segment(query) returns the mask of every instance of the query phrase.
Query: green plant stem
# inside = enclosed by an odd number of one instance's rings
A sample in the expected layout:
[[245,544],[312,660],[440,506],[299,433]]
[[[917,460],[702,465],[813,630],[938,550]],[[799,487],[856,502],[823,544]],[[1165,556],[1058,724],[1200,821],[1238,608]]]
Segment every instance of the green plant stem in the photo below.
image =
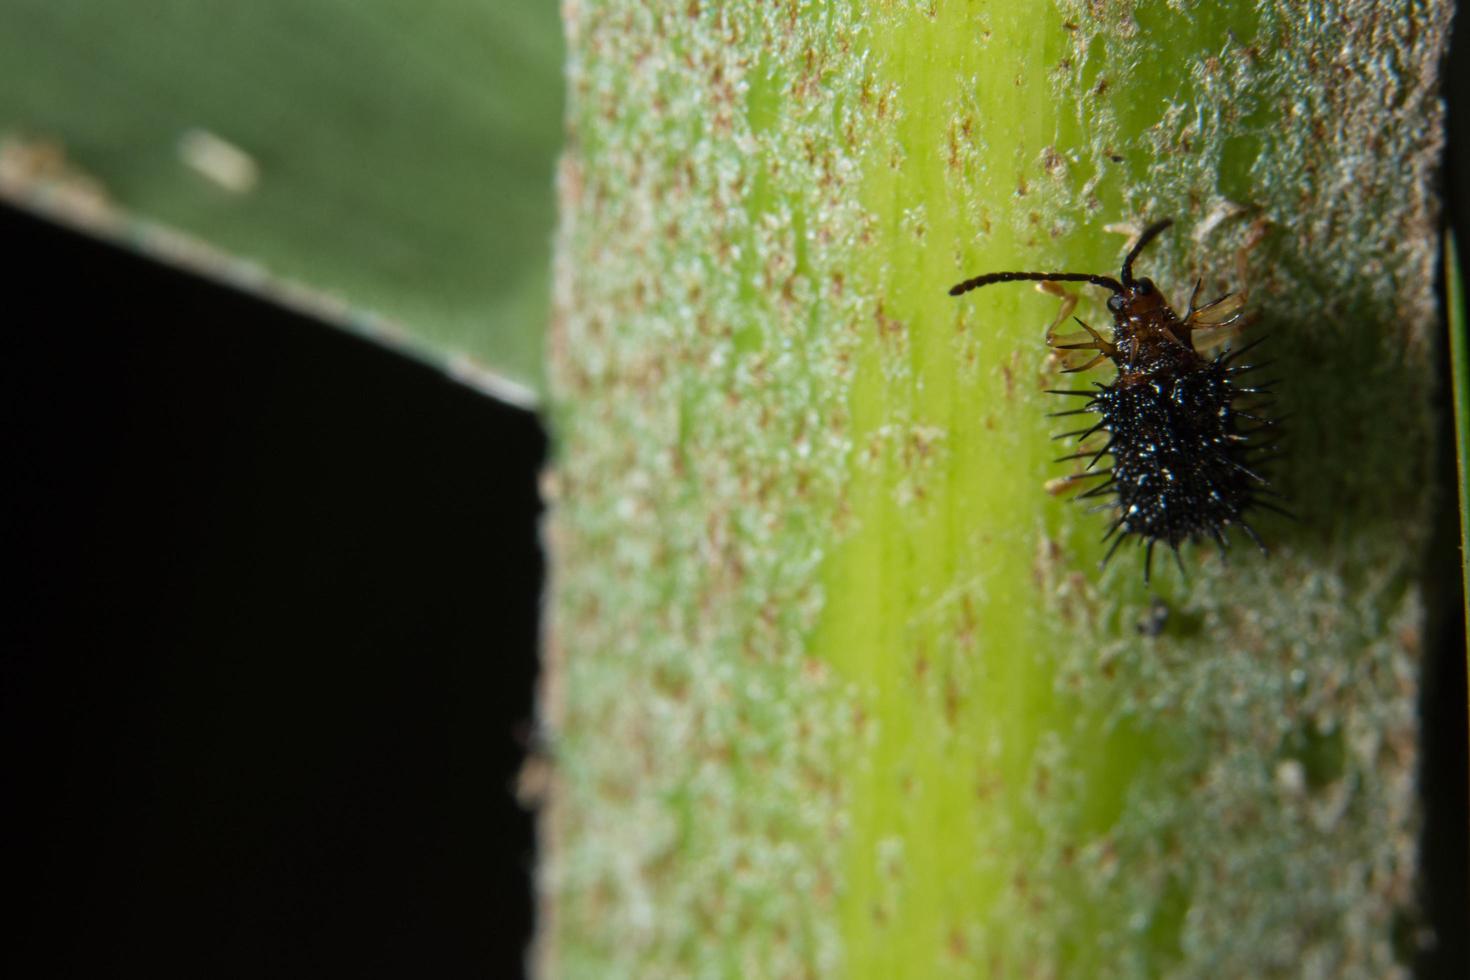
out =
[[[550,538],[556,566],[544,709],[556,760],[546,815],[541,966],[566,975],[1131,976],[1394,975],[1413,953],[1393,941],[1414,910],[1420,582],[1429,508],[1435,204],[1429,194],[1441,136],[1434,75],[1449,9],[1419,2],[1387,13],[1370,4],[752,3],[648,5],[610,0],[570,6],[572,144],[563,165],[555,324],[549,341],[559,455]],[[1211,290],[1246,289],[1284,381],[1278,411],[1293,414],[1290,450],[1272,472],[1304,520],[1260,520],[1274,554],[1194,548],[1146,589],[1134,553],[1098,572],[1103,519],[1053,493],[1057,398],[1043,389],[1069,386],[1041,341],[1058,301],[1018,284],[953,299],[945,289],[966,275],[1007,268],[1115,273],[1129,229],[1165,215],[1179,223],[1140,263],[1181,304],[1197,277]],[[1099,298],[1084,290],[1080,316],[1107,323]],[[1138,624],[1167,609],[1162,632]]]

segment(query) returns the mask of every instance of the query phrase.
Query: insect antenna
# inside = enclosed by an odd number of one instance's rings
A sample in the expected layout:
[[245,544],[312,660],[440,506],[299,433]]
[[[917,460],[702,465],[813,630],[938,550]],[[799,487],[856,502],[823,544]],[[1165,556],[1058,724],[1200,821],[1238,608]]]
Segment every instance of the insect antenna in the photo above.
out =
[[974,289],[996,283],[1018,281],[1050,281],[1085,282],[1105,287],[1116,293],[1123,293],[1124,287],[1116,280],[1107,276],[1077,273],[1009,272],[996,272],[969,279],[955,285],[948,290],[949,296],[959,296]]
[[1126,287],[1132,287],[1136,281],[1132,274],[1132,266],[1135,259],[1152,240],[1165,230],[1172,225],[1172,220],[1166,219],[1147,227],[1126,257],[1122,269],[1122,284]]

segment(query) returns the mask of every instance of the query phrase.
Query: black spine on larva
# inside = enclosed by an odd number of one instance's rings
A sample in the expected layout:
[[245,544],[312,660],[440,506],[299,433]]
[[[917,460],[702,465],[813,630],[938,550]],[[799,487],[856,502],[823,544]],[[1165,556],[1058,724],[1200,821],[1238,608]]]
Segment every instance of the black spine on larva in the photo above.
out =
[[1242,516],[1255,504],[1264,481],[1251,459],[1253,444],[1240,425],[1242,414],[1235,404],[1244,391],[1231,381],[1230,355],[1224,354],[1187,372],[1159,372],[1129,384],[1103,385],[1090,404],[1108,435],[1112,460],[1111,486],[1118,508],[1114,532],[1176,547],[1186,541],[1206,536],[1223,543],[1225,530],[1235,524],[1255,538]]

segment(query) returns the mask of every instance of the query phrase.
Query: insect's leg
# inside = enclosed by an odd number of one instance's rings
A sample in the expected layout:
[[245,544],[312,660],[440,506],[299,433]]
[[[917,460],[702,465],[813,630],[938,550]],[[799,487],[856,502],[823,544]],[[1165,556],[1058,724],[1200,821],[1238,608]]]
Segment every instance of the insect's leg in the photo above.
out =
[[1181,323],[1183,334],[1188,337],[1197,351],[1203,351],[1220,346],[1231,340],[1248,320],[1242,309],[1246,300],[1243,293],[1227,294],[1200,308],[1192,310]]
[[1095,357],[1085,363],[1078,366],[1062,368],[1062,373],[1079,373],[1090,369],[1110,357],[1107,352],[1101,352]]
[[[1059,298],[1060,304],[1056,318],[1048,325],[1045,337],[1047,345],[1057,352],[1065,351],[1090,350],[1100,351],[1099,355],[1079,366],[1065,355],[1058,355],[1063,365],[1063,373],[1074,373],[1087,370],[1105,359],[1116,355],[1116,348],[1089,325],[1072,315],[1078,304],[1079,297],[1053,282],[1038,283],[1039,290]],[[1067,317],[1072,318],[1086,333],[1091,339],[1083,342],[1076,342],[1082,334],[1059,335],[1055,331]]]
[[1038,290],[1053,296],[1060,300],[1058,313],[1046,330],[1045,340],[1048,346],[1055,347],[1057,338],[1056,329],[1072,315],[1078,304],[1079,296],[1055,282],[1041,282],[1036,285]]
[[[1240,298],[1240,302],[1243,307],[1250,296],[1251,278],[1249,272],[1249,256],[1265,239],[1269,223],[1266,218],[1262,217],[1253,222],[1244,242],[1235,257],[1235,273],[1241,289],[1236,295]],[[1258,310],[1245,313],[1240,313],[1232,317],[1231,332],[1236,336],[1242,335],[1252,326],[1260,322],[1262,316]]]
[[[1047,327],[1045,338],[1046,344],[1055,351],[1094,350],[1102,353],[1080,366],[1076,366],[1062,354],[1063,373],[1074,373],[1087,370],[1116,353],[1116,349],[1090,326],[1073,315],[1079,301],[1078,295],[1053,282],[1042,282],[1037,285],[1038,290],[1057,297],[1060,301],[1057,315]],[[1055,331],[1069,317],[1077,322],[1091,339],[1081,343],[1065,343],[1077,340],[1079,335],[1060,335]]]
[[[1056,342],[1051,345],[1057,350],[1098,350],[1109,356],[1114,356],[1117,352],[1115,345],[1105,339],[1088,324],[1079,318],[1073,317],[1074,321],[1082,327],[1091,340],[1085,342],[1061,344]],[[1059,340],[1065,339],[1069,340],[1075,339],[1076,335],[1069,337],[1053,338]]]
[[1239,287],[1237,292],[1225,294],[1202,307],[1196,308],[1194,304],[1199,288],[1198,282],[1191,297],[1189,311],[1182,325],[1185,332],[1202,331],[1193,339],[1196,350],[1219,346],[1237,336],[1244,328],[1259,320],[1256,315],[1242,313],[1250,295],[1249,255],[1265,239],[1268,223],[1265,218],[1258,218],[1252,225],[1235,257],[1235,274]]
[[[1065,367],[1062,373],[1071,373],[1084,371],[1109,358],[1117,360],[1118,352],[1114,344],[1106,340],[1089,325],[1075,316],[1074,321],[1080,325],[1091,339],[1085,342],[1073,343],[1053,343],[1053,349],[1057,351],[1074,351],[1089,350],[1098,351],[1097,355],[1085,364]],[[1060,340],[1074,340],[1077,334],[1070,337],[1054,338]]]
[[[1077,339],[1077,335],[1058,335],[1056,330],[1067,318],[1071,317],[1079,302],[1079,296],[1054,282],[1042,282],[1037,284],[1037,289],[1060,299],[1059,308],[1056,316],[1046,329],[1045,342],[1054,351],[1082,349],[1099,349],[1092,343],[1077,345],[1064,345],[1063,342]],[[1073,373],[1083,371],[1097,364],[1102,358],[1095,358],[1081,366],[1069,366],[1074,363],[1067,359],[1066,355],[1056,354],[1063,366],[1063,373]],[[1102,339],[1089,327],[1083,324],[1088,333],[1100,343]]]
[[1250,289],[1249,260],[1250,253],[1265,239],[1269,221],[1261,216],[1251,226],[1241,247],[1237,252],[1235,258],[1235,276],[1240,285],[1240,294],[1243,302],[1248,298]]
[[1188,311],[1186,319],[1193,317],[1198,308],[1196,304],[1203,282],[1201,278],[1197,278],[1196,282],[1192,290],[1188,303]]

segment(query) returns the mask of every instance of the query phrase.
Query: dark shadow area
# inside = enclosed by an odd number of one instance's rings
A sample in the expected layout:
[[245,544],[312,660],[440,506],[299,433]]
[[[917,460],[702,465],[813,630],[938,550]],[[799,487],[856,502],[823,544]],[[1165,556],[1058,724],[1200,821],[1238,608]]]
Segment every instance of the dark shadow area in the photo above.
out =
[[10,499],[3,511],[5,557],[14,570],[0,653],[7,891],[23,908],[8,924],[4,960],[8,976],[296,977],[351,976],[516,977],[531,926],[532,821],[512,795],[531,720],[538,601],[542,578],[536,482],[546,443],[536,420],[333,329],[6,210],[0,216],[6,250],[3,456]]
[[[1441,587],[1433,595],[1421,700],[1421,720],[1423,728],[1421,787],[1425,818],[1421,852],[1425,916],[1435,939],[1415,962],[1415,975],[1423,980],[1470,977],[1470,849],[1467,845],[1467,823],[1470,819],[1470,718],[1467,713],[1466,631],[1460,582],[1464,572],[1456,485],[1457,467],[1469,463],[1456,457],[1448,336],[1440,337],[1441,405],[1438,484],[1444,488],[1438,506],[1435,544],[1429,568],[1440,573]],[[1463,280],[1465,247],[1470,236],[1470,119],[1466,113],[1470,88],[1470,60],[1467,56],[1467,29],[1461,15],[1457,16],[1444,74],[1447,109],[1447,150],[1443,173],[1445,225],[1458,233]]]

